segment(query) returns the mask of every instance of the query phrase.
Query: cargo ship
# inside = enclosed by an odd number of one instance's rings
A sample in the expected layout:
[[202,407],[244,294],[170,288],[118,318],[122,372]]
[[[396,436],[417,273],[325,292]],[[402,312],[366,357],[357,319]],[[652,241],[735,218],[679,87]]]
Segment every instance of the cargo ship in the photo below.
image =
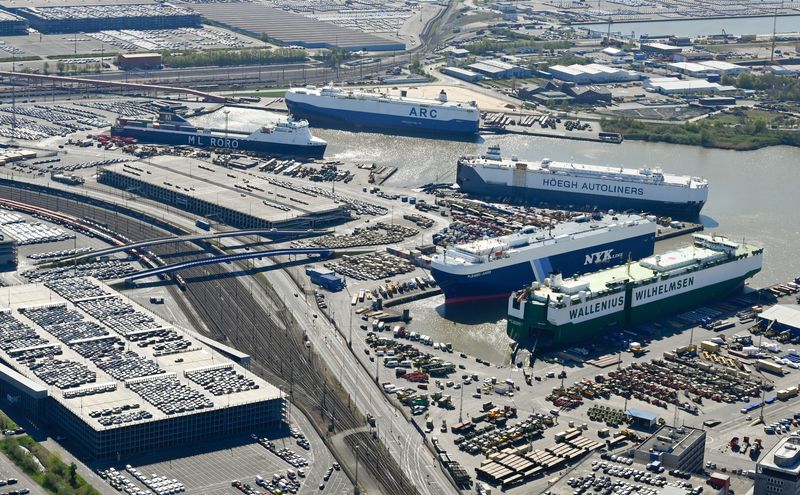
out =
[[507,333],[517,341],[534,341],[545,346],[590,341],[606,332],[619,330],[680,313],[728,295],[743,286],[745,280],[760,272],[762,265],[763,249],[752,245],[734,242],[724,237],[695,234],[693,245],[663,254],[650,256],[635,263],[629,263],[580,277],[566,277],[556,274],[516,292],[509,297]]
[[349,90],[332,87],[317,88],[309,86],[304,88],[290,88],[285,95],[285,103],[292,114],[306,119],[315,125],[417,134],[436,134],[441,137],[460,137],[473,136],[479,132],[480,112],[475,102],[448,102],[446,91],[441,91],[437,99],[410,98],[403,90],[400,96]]
[[183,117],[170,110],[161,110],[156,120],[144,119],[133,119],[120,117],[111,129],[111,135],[117,137],[134,138],[143,143],[182,145],[223,150],[242,151],[271,155],[283,155],[308,158],[322,158],[328,142],[312,135],[307,121],[290,119],[262,127],[251,133],[230,130],[208,129],[196,127]]
[[585,206],[609,209],[642,211],[685,218],[695,218],[708,200],[708,181],[702,178],[669,174],[658,168],[641,168],[637,169],[559,162],[546,159],[535,162],[520,161],[514,156],[510,160],[502,158],[499,146],[494,145],[489,147],[485,155],[461,157],[457,165],[457,183],[462,191],[481,197],[532,204],[567,207],[581,207]]
[[446,303],[460,303],[484,299],[503,298],[534,280],[542,281],[554,271],[570,276],[594,271],[623,263],[630,259],[640,259],[653,254],[657,227],[655,223],[636,215],[606,215],[595,213],[576,217],[573,221],[560,224],[548,229],[529,226],[512,235],[475,241],[470,243],[450,246],[432,257],[431,274],[443,291]]

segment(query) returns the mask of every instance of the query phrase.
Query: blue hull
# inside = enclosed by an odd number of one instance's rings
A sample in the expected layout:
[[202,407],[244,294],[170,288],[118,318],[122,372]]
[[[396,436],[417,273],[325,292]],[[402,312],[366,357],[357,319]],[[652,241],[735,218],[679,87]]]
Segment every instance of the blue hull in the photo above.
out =
[[547,190],[486,183],[472,167],[458,164],[457,171],[457,182],[461,190],[474,196],[516,204],[528,204],[555,207],[578,208],[588,211],[596,207],[602,210],[615,209],[619,211],[633,210],[639,212],[647,212],[695,221],[704,205],[704,202],[672,203],[642,199],[636,199],[561,191],[551,191]]
[[321,127],[328,126],[332,127],[362,130],[389,131],[408,134],[419,135],[435,134],[439,137],[456,136],[463,138],[474,137],[479,131],[479,121],[457,120],[446,121],[428,118],[391,116],[382,114],[322,108],[303,103],[292,102],[286,99],[286,104],[289,111],[294,117],[307,120],[310,124]]
[[217,150],[245,151],[262,154],[315,158],[323,158],[326,145],[316,146],[308,146],[292,145],[254,141],[250,141],[243,137],[236,135],[226,138],[221,136],[198,134],[192,135],[181,133],[173,133],[166,131],[153,131],[141,128],[120,127],[114,126],[111,130],[111,136],[127,137],[136,138],[139,142],[155,144],[167,144],[219,149]]
[[[562,253],[554,256],[532,260],[523,260],[519,263],[496,269],[488,270],[471,275],[456,275],[432,268],[431,274],[443,291],[446,303],[460,303],[486,299],[505,298],[514,291],[530,284],[538,279],[537,272],[542,278],[558,271],[565,277],[597,271],[625,263],[628,259],[637,260],[650,256],[654,253],[655,233],[619,241],[600,244],[584,249]],[[612,250],[607,259],[601,263],[587,262],[591,254]]]

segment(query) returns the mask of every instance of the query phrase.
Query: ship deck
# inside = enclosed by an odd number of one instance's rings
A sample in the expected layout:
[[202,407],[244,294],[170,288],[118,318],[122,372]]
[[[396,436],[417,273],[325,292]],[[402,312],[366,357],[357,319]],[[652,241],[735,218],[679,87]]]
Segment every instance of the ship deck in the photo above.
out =
[[[586,290],[594,294],[608,290],[616,284],[627,282],[641,282],[651,279],[660,274],[669,274],[677,271],[681,271],[687,267],[695,267],[702,263],[726,258],[720,255],[720,251],[693,245],[681,248],[659,255],[654,255],[636,262],[626,264],[578,277],[566,279],[561,284],[566,290],[555,290],[551,287],[541,286],[533,292],[537,298],[545,298],[549,295],[563,294],[568,295],[574,295],[580,290]],[[751,255],[762,248],[745,244],[738,244],[732,255],[737,256]]]
[[[586,222],[567,222],[558,224],[549,230],[542,228],[531,234],[527,234],[530,240],[528,244],[517,247],[510,247],[507,242],[517,234],[493,238],[483,239],[448,248],[446,261],[441,255],[436,255],[437,261],[445,264],[460,265],[475,264],[474,257],[484,258],[491,253],[508,251],[513,252],[526,251],[550,244],[559,238],[566,236],[572,236],[579,237],[592,235],[603,231],[613,225],[622,225],[625,229],[627,222],[648,222],[644,218],[638,215],[619,214],[614,216],[614,221],[609,215],[600,220],[590,220]],[[467,254],[462,256],[460,251]]]
[[500,168],[512,170],[516,168],[519,163],[524,163],[527,167],[527,171],[543,173],[549,173],[563,177],[575,176],[598,179],[617,180],[624,182],[695,188],[705,188],[709,185],[706,180],[694,177],[671,174],[662,172],[663,182],[652,181],[652,176],[644,175],[637,169],[565,162],[549,161],[546,167],[542,167],[542,161],[527,162],[504,159],[498,161],[474,159],[463,162],[472,166],[482,166],[490,168]]

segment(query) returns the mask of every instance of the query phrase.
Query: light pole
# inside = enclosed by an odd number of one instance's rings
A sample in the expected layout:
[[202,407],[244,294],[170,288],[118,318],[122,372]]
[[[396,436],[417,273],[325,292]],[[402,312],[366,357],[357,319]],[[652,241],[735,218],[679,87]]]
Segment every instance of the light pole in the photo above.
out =
[[358,479],[358,460],[359,462],[358,456],[359,446],[356,445],[354,448],[355,454],[356,467],[355,468],[355,479],[354,494],[357,495],[360,493]]

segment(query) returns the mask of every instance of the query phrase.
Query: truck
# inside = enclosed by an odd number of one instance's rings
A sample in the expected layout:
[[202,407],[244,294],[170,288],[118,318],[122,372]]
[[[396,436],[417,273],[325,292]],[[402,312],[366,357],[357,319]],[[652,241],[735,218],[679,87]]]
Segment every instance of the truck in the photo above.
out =
[[756,361],[757,368],[777,375],[783,376],[784,372],[783,367],[779,364],[768,360],[760,359]]

